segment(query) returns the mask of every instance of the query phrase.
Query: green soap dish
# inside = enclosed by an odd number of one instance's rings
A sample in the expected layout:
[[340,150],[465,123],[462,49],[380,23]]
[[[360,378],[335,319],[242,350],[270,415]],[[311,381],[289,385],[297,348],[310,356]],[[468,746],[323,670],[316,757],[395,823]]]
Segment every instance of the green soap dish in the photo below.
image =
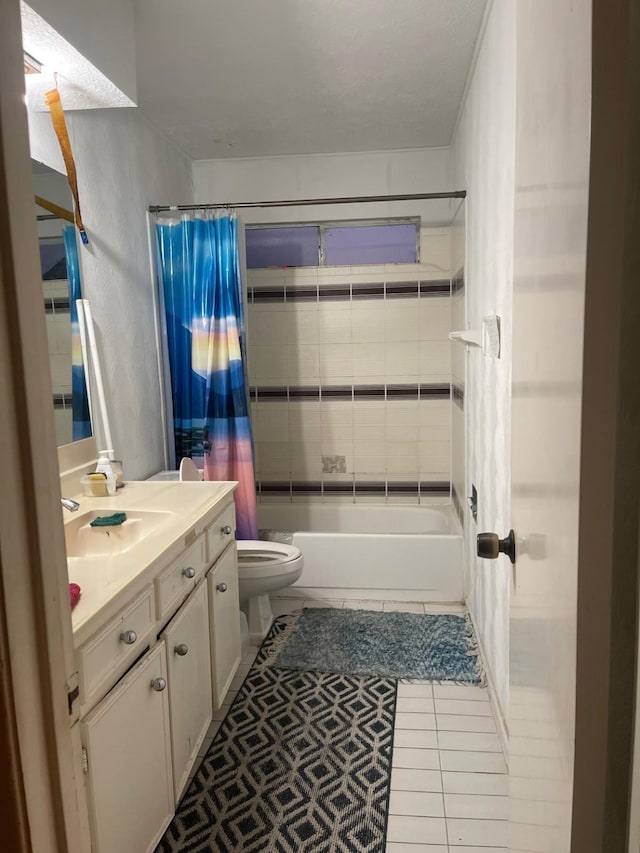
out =
[[90,527],[95,527],[118,526],[123,524],[126,519],[126,513],[122,512],[117,512],[107,516],[97,517],[90,522]]

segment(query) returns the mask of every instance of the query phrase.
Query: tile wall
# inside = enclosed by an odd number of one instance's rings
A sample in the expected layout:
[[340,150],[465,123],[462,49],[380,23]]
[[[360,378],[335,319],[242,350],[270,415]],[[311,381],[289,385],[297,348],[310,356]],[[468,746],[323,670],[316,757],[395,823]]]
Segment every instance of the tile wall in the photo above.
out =
[[[452,503],[462,525],[464,525],[466,496],[465,411],[465,385],[466,347],[455,342],[452,346],[452,455]],[[465,256],[465,201],[459,207],[453,222],[451,243],[452,253],[452,282],[451,315],[452,330],[461,330],[466,328],[464,260]]]
[[451,466],[451,346],[447,336],[451,328],[451,236],[449,228],[428,228],[421,231],[421,260],[419,264],[255,270],[248,273],[248,321],[249,367],[259,498],[308,501],[310,496],[323,500],[370,503],[391,502],[412,503],[450,500]]

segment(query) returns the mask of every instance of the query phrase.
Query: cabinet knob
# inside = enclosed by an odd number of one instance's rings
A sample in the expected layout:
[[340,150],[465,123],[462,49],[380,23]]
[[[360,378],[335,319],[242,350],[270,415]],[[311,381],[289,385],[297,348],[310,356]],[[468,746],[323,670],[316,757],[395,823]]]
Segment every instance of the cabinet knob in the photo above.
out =
[[120,633],[120,640],[125,644],[130,645],[134,644],[137,640],[137,633],[132,630],[128,630]]
[[196,571],[193,567],[188,567],[183,570],[183,574],[185,578],[191,579],[195,577]]
[[216,585],[216,589],[220,592],[222,593],[226,592],[228,587],[226,583],[223,582]]
[[153,690],[157,692],[161,692],[165,690],[167,684],[165,679],[161,677],[157,677],[151,681],[151,685],[150,685]]
[[232,533],[232,529],[230,525],[225,525],[221,527],[221,532],[227,535],[231,534]]
[[179,656],[186,656],[189,650],[187,645],[183,643],[180,644],[176,645],[175,650],[174,648],[175,653]]

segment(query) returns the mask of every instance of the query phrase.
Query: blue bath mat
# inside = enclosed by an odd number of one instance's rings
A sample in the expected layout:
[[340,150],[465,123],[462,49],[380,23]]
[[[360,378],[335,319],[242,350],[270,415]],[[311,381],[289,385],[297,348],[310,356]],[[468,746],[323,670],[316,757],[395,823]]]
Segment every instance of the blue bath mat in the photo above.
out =
[[369,676],[456,682],[467,684],[483,684],[483,674],[478,648],[471,621],[467,615],[425,614],[316,608],[303,610],[299,616],[279,617],[286,624],[268,662],[271,666],[302,671],[314,671]]

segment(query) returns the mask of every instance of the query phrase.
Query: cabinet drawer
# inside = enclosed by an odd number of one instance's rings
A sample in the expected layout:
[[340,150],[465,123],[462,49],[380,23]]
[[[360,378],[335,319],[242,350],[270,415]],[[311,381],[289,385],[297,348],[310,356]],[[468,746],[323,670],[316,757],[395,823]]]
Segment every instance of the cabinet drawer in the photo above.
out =
[[142,651],[155,622],[152,590],[149,586],[146,591],[128,607],[106,625],[97,635],[78,650],[78,665],[82,696],[82,704],[85,705],[106,692],[131,663]]
[[185,552],[183,556],[162,573],[156,580],[157,618],[161,620],[172,614],[171,610],[185,598],[194,587],[207,565],[205,537],[201,535],[198,540]]
[[227,507],[205,532],[207,541],[208,557],[208,566],[213,563],[227,546],[235,537],[235,506],[233,500]]

